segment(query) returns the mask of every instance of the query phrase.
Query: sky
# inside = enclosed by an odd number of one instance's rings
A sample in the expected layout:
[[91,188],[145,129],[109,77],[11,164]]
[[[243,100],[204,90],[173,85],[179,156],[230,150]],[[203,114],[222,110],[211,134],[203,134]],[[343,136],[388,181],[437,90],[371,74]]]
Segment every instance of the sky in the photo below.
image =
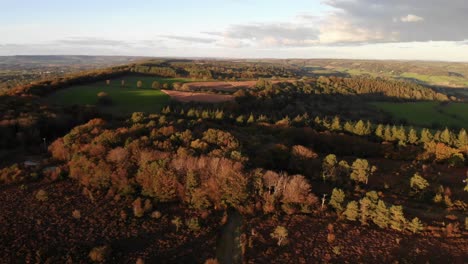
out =
[[468,1],[464,0],[245,0],[131,0],[40,0],[0,0],[1,13],[0,22],[0,55],[114,55],[176,57],[270,58],[331,58],[468,61]]

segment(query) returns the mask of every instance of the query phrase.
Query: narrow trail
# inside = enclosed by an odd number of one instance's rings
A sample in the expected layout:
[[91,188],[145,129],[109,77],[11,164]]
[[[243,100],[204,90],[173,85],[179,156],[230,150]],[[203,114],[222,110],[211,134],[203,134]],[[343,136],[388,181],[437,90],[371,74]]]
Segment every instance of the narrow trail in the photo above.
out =
[[230,210],[228,214],[228,219],[227,223],[223,226],[219,237],[217,242],[216,251],[216,256],[220,264],[240,264],[243,262],[243,258],[241,246],[240,239],[242,232],[243,219],[240,213],[234,210]]

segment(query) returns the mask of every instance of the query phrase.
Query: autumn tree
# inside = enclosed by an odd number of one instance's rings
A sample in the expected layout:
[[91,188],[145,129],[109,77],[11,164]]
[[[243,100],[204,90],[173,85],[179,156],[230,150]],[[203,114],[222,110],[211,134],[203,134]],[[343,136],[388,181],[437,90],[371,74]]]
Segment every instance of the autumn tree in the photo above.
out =
[[374,166],[370,166],[367,160],[363,159],[357,159],[353,162],[352,167],[352,171],[350,177],[350,178],[356,182],[361,182],[367,184],[369,176],[370,176],[378,169]]
[[334,188],[332,192],[332,193],[329,204],[336,210],[339,215],[343,210],[342,204],[344,201],[345,195],[342,189]]
[[401,231],[404,229],[406,222],[406,220],[403,213],[403,209],[402,206],[398,206],[392,205],[389,210],[390,218],[390,222],[389,220],[390,226],[391,228],[395,230]]
[[428,129],[424,128],[425,129],[422,129],[421,133],[421,137],[420,141],[423,143],[428,143],[433,139],[433,135],[431,133]]
[[288,231],[285,227],[281,226],[277,226],[274,231],[270,234],[271,237],[277,240],[277,245],[280,246],[281,246],[283,242],[287,239],[288,235]]
[[152,89],[161,89],[161,84],[157,81],[153,81],[152,84]]
[[417,143],[419,138],[418,138],[416,130],[414,128],[410,128],[408,135],[408,142],[412,144],[416,144]]
[[138,80],[137,83],[137,88],[142,88],[143,84],[144,83],[140,80]]
[[426,189],[429,185],[428,181],[417,173],[416,172],[410,180],[410,187],[417,192],[424,191],[422,190]]
[[415,217],[416,218],[413,218],[411,222],[408,222],[407,227],[407,229],[413,233],[418,233],[424,229],[424,227],[419,218]]
[[345,215],[348,220],[352,221],[356,221],[359,215],[359,210],[358,203],[355,201],[351,201],[347,204],[346,209],[343,214]]
[[333,180],[336,178],[337,162],[337,160],[336,155],[332,154],[328,154],[324,159],[322,163],[322,177],[324,181],[329,178]]
[[372,219],[375,224],[381,228],[385,228],[388,226],[389,220],[389,213],[387,208],[385,204],[382,200],[379,200],[375,209],[375,213],[373,219]]

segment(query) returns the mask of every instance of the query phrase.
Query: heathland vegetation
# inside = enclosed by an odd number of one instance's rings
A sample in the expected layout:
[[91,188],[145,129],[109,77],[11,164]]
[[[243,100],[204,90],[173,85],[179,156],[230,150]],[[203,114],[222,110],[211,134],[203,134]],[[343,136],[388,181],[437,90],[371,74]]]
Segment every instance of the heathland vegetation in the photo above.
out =
[[[291,262],[343,262],[351,259],[357,262],[463,262],[467,256],[468,142],[465,100],[417,83],[394,79],[323,74],[319,76],[308,75],[311,61],[254,61],[168,60],[158,59],[19,86],[1,96],[0,129],[3,157],[0,172],[0,247],[9,249],[0,251],[0,257],[5,260],[64,262],[68,261],[124,263],[183,262],[215,263],[219,261],[284,263]],[[173,90],[196,98],[217,95],[229,96],[229,100],[209,103],[192,100],[185,102],[170,99],[162,90]],[[218,90],[213,84],[240,81],[250,81]],[[196,80],[197,86],[183,84]]]

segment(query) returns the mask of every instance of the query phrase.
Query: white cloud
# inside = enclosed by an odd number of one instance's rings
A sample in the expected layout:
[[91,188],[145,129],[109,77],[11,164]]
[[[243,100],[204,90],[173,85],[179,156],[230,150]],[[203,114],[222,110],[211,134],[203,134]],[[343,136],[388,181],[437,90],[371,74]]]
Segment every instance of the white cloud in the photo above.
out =
[[404,22],[419,22],[424,20],[424,18],[416,15],[411,14],[407,14],[409,15],[400,18],[401,21]]

